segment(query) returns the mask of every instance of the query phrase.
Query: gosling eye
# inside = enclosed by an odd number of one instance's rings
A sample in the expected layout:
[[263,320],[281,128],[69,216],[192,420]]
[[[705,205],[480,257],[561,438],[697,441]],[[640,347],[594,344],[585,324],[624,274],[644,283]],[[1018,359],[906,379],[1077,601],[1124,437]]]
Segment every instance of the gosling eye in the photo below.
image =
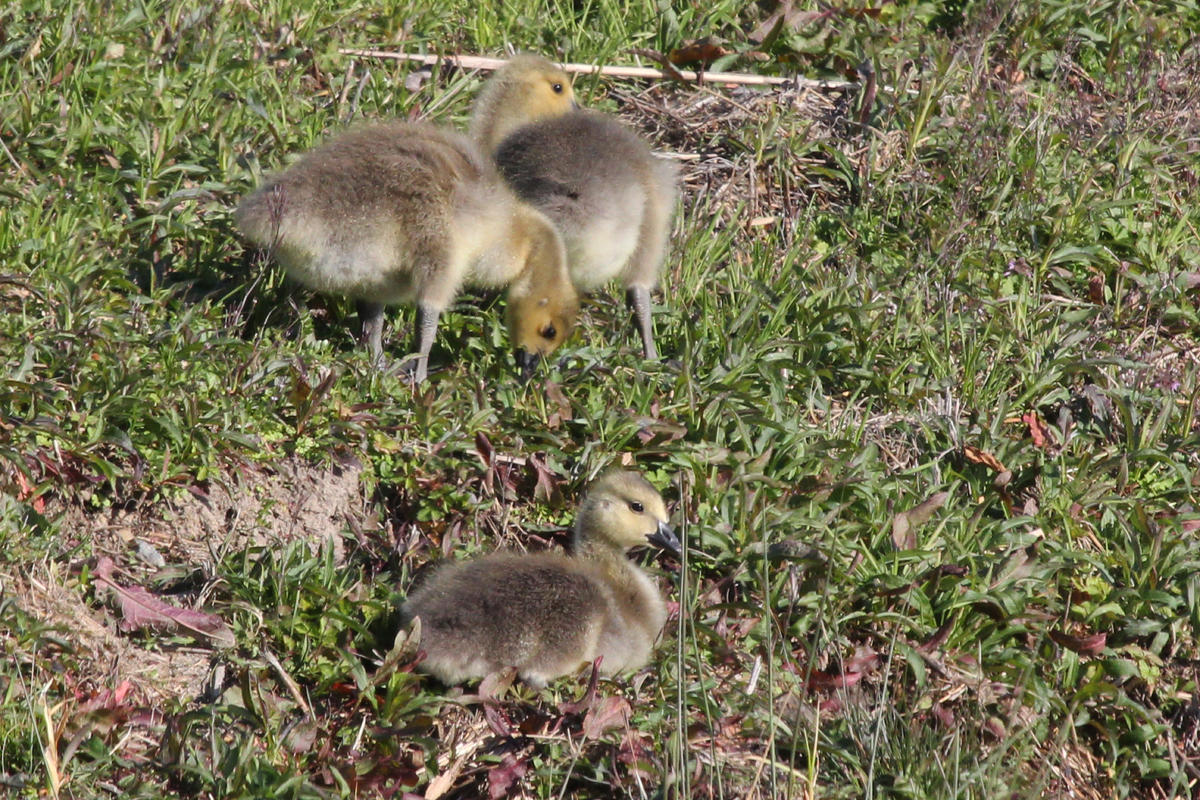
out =
[[552,85],[552,89],[555,94],[562,94],[564,89],[563,83],[555,83]]
[[552,340],[556,337],[557,331],[554,324],[547,325],[540,333],[542,337],[548,340]]
[[635,513],[640,514],[644,512],[644,505],[640,502],[634,501],[629,503],[629,508]]

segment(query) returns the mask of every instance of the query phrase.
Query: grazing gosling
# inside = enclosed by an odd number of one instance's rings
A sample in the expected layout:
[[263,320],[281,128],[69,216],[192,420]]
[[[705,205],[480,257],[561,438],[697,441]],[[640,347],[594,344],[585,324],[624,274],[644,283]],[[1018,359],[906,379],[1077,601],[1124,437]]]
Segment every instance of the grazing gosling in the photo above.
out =
[[563,244],[553,224],[542,213],[517,199],[471,141],[460,135],[424,124],[386,123],[360,127],[335,137],[271,178],[238,205],[234,222],[249,239],[270,250],[292,278],[315,291],[343,294],[355,299],[367,344],[376,363],[381,363],[383,307],[401,303],[417,305],[417,357],[413,377],[418,384],[426,379],[428,358],[440,316],[465,284],[489,288],[509,287],[508,327],[516,349],[545,356],[570,336],[578,309],[578,296],[567,271]]
[[540,101],[542,84],[567,78],[551,62],[533,55],[515,58],[498,71],[475,104],[471,131],[485,152],[493,154],[502,175],[518,196],[540,209],[558,226],[566,245],[572,281],[581,292],[591,292],[618,276],[626,288],[627,304],[632,308],[647,360],[657,358],[651,319],[651,290],[658,284],[677,198],[677,177],[674,165],[654,156],[644,141],[615,119],[596,112],[550,113]]
[[494,554],[439,569],[410,596],[401,614],[406,624],[415,616],[421,619],[421,647],[427,655],[420,667],[448,685],[482,677],[513,666],[525,683],[536,689],[601,657],[600,671],[607,675],[644,666],[667,616],[663,600],[653,580],[626,557],[627,549],[652,543],[679,553],[680,543],[667,521],[667,512],[659,492],[639,474],[613,470],[593,483],[581,504],[568,553]]

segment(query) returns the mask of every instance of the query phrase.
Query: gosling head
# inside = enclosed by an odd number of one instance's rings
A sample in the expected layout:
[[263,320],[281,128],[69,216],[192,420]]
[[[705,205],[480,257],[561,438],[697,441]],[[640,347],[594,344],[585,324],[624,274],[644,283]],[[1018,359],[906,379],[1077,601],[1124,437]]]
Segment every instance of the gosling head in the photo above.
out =
[[549,60],[537,55],[523,54],[515,57],[493,75],[476,101],[472,114],[471,134],[487,150],[494,150],[507,135],[516,128],[542,119],[560,116],[578,108],[567,74]]
[[667,509],[659,492],[641,474],[614,469],[604,474],[590,486],[580,508],[576,528],[574,545],[602,545],[622,551],[649,544],[678,554],[681,550],[681,544],[669,523]]
[[533,374],[541,359],[555,351],[573,332],[579,309],[578,293],[570,286],[562,286],[556,292],[538,291],[523,295],[510,295],[508,305],[508,327],[515,350],[515,359],[523,381],[527,381]]

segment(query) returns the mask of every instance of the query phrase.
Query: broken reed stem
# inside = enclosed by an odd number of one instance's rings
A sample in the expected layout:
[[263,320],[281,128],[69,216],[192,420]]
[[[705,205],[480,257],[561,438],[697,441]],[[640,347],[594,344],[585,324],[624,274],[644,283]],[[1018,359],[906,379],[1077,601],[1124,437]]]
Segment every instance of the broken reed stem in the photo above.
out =
[[[673,73],[657,68],[568,63],[560,65],[564,72],[630,78],[673,79],[681,78],[693,82],[703,81],[720,84],[767,85],[779,86],[788,85],[804,88],[831,90],[843,90],[859,86],[856,82],[840,80],[827,81],[795,77],[788,78],[737,73],[699,73],[687,70],[677,70]],[[341,54],[366,58],[378,58],[419,62],[425,65],[447,62],[464,69],[496,70],[508,62],[504,59],[473,56],[449,55],[445,56],[412,54],[370,49],[352,49],[344,48],[339,50]]]

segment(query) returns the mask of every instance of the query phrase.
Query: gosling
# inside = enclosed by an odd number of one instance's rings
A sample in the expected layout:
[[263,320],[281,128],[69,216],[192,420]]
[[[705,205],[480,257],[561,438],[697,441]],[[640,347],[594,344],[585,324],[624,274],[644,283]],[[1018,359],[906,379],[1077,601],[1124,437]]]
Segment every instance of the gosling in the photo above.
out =
[[572,280],[580,292],[591,292],[617,277],[622,281],[642,342],[645,359],[658,358],[651,320],[651,291],[659,282],[677,197],[677,177],[674,165],[654,156],[644,141],[615,119],[596,112],[570,111],[543,103],[544,85],[559,86],[567,76],[545,58],[526,55],[512,60],[494,76],[474,106],[471,132],[485,152],[492,153],[503,176],[518,196],[540,209],[557,225],[565,241]]
[[415,383],[424,382],[440,315],[464,285],[508,289],[508,327],[520,364],[553,351],[570,335],[578,310],[578,296],[567,271],[564,245],[553,224],[539,211],[516,198],[476,146],[464,136],[423,124],[389,123],[360,127],[336,137],[271,178],[238,205],[234,222],[249,239],[270,251],[293,279],[316,291],[347,295],[355,300],[366,343],[376,365],[382,363],[383,310],[389,304],[417,305],[417,357],[409,363]]
[[600,672],[606,676],[644,666],[666,619],[664,601],[653,580],[626,557],[627,549],[652,544],[678,553],[681,547],[670,525],[660,493],[638,473],[613,470],[592,484],[580,508],[567,553],[494,554],[439,569],[409,597],[401,615],[406,623],[419,616],[421,623],[421,646],[426,656],[420,667],[447,685],[480,678],[502,669],[514,668],[525,683],[538,690],[555,678],[576,672],[600,656]]

